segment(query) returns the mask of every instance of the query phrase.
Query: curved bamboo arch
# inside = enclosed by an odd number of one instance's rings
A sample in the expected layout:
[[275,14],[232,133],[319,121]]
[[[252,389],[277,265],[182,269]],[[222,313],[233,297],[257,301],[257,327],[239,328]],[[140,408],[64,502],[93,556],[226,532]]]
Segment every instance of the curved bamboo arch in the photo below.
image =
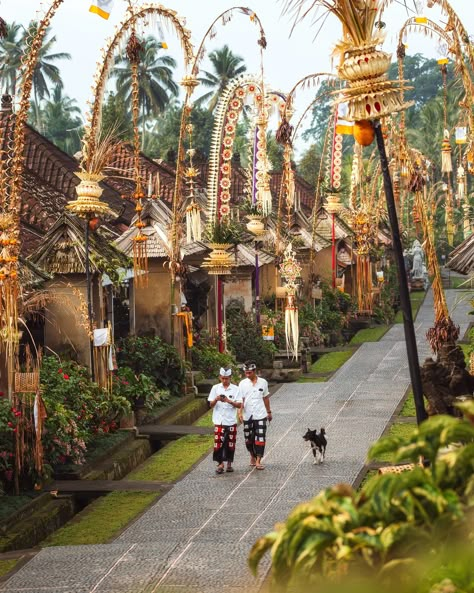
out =
[[15,116],[15,130],[12,141],[8,143],[8,153],[6,165],[0,167],[0,188],[7,193],[0,197],[0,233],[5,241],[8,237],[8,244],[4,244],[0,258],[0,272],[2,279],[0,286],[0,327],[1,331],[0,348],[4,353],[7,363],[7,379],[9,398],[13,394],[13,373],[17,359],[19,343],[18,320],[18,309],[21,287],[18,278],[18,262],[20,250],[20,223],[22,176],[24,165],[24,155],[26,131],[34,73],[39,53],[52,18],[64,0],[54,0],[47,10],[43,18],[39,21],[33,37],[27,40],[28,49],[22,58],[19,108]]
[[263,51],[267,44],[264,30],[258,15],[249,8],[237,6],[229,8],[216,17],[207,30],[202,39],[194,58],[191,69],[191,73],[183,78],[182,85],[185,89],[185,95],[181,117],[178,143],[177,162],[172,208],[171,239],[171,257],[169,265],[173,281],[176,272],[179,268],[180,250],[180,238],[179,221],[182,198],[183,177],[182,172],[185,158],[184,139],[192,109],[190,103],[193,92],[199,84],[197,77],[199,70],[199,63],[203,59],[205,51],[204,45],[209,36],[215,34],[214,28],[220,19],[225,26],[231,20],[234,10],[250,16],[251,20],[259,26],[260,36],[257,42],[260,47],[261,70],[263,82]]
[[132,6],[128,10],[130,16],[117,29],[114,35],[109,41],[101,62],[94,77],[93,95],[94,99],[91,110],[87,116],[87,122],[83,142],[83,155],[81,167],[86,170],[90,164],[97,147],[97,138],[105,89],[109,73],[113,63],[115,53],[122,43],[127,32],[135,27],[139,21],[151,16],[162,17],[173,26],[181,42],[186,68],[191,64],[194,57],[190,31],[184,27],[176,12],[161,5],[146,4],[141,6],[136,11]]
[[[398,55],[398,68],[400,85],[402,96],[404,91],[403,83],[404,75],[404,68],[403,59],[405,54],[403,42],[403,38],[406,33],[414,32],[415,29],[420,29],[426,34],[433,33],[446,42],[448,48],[448,52],[454,55],[457,63],[462,80],[468,104],[469,119],[471,130],[473,130],[474,121],[472,113],[473,95],[473,84],[463,54],[457,34],[450,35],[448,31],[442,28],[436,23],[428,19],[424,22],[417,22],[417,17],[412,17],[405,22],[400,31],[399,35],[397,57]],[[405,112],[402,112],[402,122],[405,117]]]
[[212,137],[209,164],[208,191],[208,224],[212,227],[219,219],[228,217],[229,211],[232,166],[231,162],[237,122],[243,108],[245,98],[249,95],[254,95],[255,102],[261,101],[263,96],[261,84],[254,76],[246,74],[233,79],[223,92],[216,107],[214,129]]
[[451,5],[447,0],[429,0],[428,5],[429,8],[437,4],[439,5],[441,9],[448,17],[448,23],[445,30],[448,32],[451,31],[455,31],[456,35],[464,47],[465,52],[468,57],[471,68],[474,70],[474,55],[470,41],[469,35],[461,20]]

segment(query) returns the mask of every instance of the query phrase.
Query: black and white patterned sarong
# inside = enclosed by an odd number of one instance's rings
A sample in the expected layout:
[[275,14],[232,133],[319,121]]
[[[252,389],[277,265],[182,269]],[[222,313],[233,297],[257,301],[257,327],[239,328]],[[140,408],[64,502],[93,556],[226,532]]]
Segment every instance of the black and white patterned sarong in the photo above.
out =
[[253,457],[263,457],[266,443],[267,420],[266,418],[255,420],[252,417],[248,420],[244,421],[244,433],[246,448]]

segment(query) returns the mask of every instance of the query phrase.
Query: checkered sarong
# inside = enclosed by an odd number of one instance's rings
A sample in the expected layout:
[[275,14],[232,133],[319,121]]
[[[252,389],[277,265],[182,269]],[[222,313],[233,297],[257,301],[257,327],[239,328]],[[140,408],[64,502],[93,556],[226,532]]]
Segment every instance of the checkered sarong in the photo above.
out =
[[220,464],[225,461],[229,462],[233,462],[234,458],[237,432],[237,424],[229,426],[219,425],[215,425],[214,430],[214,445],[213,460]]
[[253,457],[263,457],[266,443],[267,419],[254,420],[251,416],[250,420],[244,421],[244,433],[246,448]]

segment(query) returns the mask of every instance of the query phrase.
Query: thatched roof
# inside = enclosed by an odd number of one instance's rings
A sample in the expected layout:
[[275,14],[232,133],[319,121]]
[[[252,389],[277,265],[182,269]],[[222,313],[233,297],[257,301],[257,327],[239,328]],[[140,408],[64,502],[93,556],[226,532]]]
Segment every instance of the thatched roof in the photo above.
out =
[[459,273],[467,275],[473,273],[474,269],[474,235],[471,235],[467,238],[451,252],[447,265],[448,268]]
[[[68,214],[63,213],[46,235],[37,251],[28,258],[32,263],[40,266],[50,274],[62,274],[85,273],[85,222]],[[114,246],[101,230],[90,233],[89,259],[91,272],[104,273],[112,266],[116,268],[126,268],[131,267],[131,263],[127,256]]]

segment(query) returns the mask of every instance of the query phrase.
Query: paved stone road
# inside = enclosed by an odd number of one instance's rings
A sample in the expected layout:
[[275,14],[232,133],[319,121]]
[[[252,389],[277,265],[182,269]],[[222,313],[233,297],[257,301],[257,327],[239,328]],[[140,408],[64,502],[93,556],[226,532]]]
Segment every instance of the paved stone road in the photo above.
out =
[[[342,481],[352,483],[363,466],[368,448],[382,433],[408,387],[409,379],[402,325],[395,325],[379,343],[364,344],[344,366],[327,383],[285,384],[272,398],[273,421],[269,430],[265,472],[250,471],[240,431],[234,474],[215,475],[211,455],[203,461],[113,543],[106,545],[52,548],[44,549],[0,588],[1,593],[237,593],[256,592],[268,566],[268,560],[263,564],[259,580],[254,580],[247,569],[246,560],[251,546],[257,537],[272,529],[275,523],[284,519],[295,504],[310,498],[323,488]],[[327,458],[323,465],[313,466],[309,448],[302,438],[306,428],[326,427],[328,438]],[[431,292],[419,313],[416,323],[421,362],[429,353],[424,337],[433,320]],[[468,298],[456,304],[463,292],[447,291],[450,309],[463,334],[470,320],[466,313],[471,309]]]

